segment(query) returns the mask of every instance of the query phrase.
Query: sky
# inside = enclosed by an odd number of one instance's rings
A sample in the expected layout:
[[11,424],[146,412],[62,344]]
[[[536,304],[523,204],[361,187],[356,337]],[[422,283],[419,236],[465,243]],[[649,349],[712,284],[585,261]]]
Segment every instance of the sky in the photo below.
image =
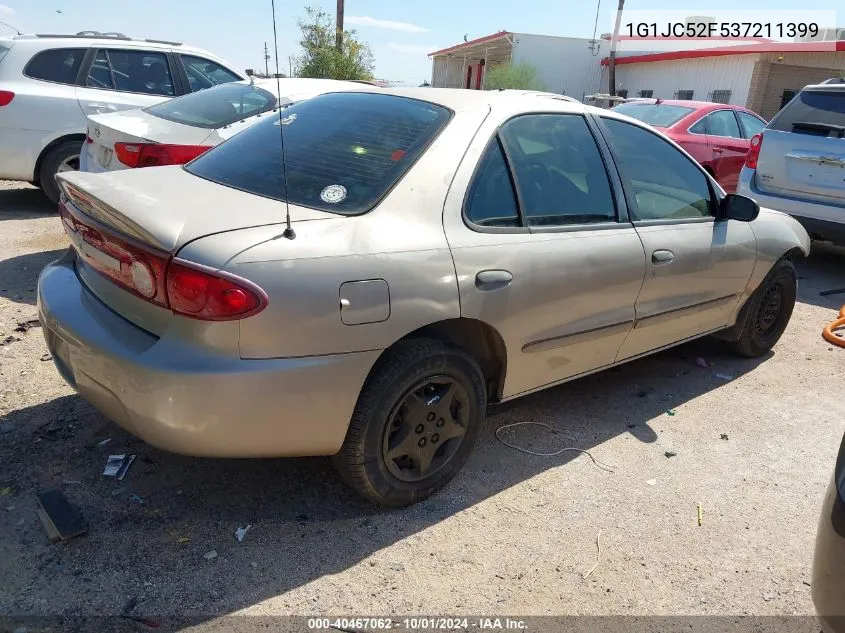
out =
[[[430,52],[462,42],[504,30],[516,32],[589,38],[593,36],[597,7],[596,0],[354,0],[345,0],[346,29],[356,29],[360,39],[369,43],[375,56],[375,77],[416,86],[431,77]],[[208,50],[242,68],[264,68],[263,49],[265,40],[273,53],[273,35],[270,0],[0,0],[0,20],[24,32],[74,33],[83,30],[116,31],[132,36],[185,42]],[[298,30],[296,23],[307,5],[322,8],[334,16],[336,0],[276,0],[280,68],[287,73],[287,59],[298,53]],[[626,0],[625,9],[666,10],[690,6],[689,15],[713,15],[714,11],[737,8],[737,0]],[[763,22],[772,11],[796,9],[795,0],[745,0],[744,9],[758,9]],[[612,31],[612,18],[618,2],[614,0],[599,0],[598,34]],[[837,3],[831,0],[802,0],[801,9],[832,9]],[[14,34],[0,24],[0,35]]]

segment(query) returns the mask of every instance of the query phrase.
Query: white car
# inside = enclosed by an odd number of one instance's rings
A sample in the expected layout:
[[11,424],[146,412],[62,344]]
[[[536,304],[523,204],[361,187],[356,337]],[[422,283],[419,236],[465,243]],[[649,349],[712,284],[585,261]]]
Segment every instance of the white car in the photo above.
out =
[[131,39],[120,34],[103,34],[85,32],[75,35],[22,35],[12,38],[0,38],[0,179],[28,181],[40,186],[51,200],[58,201],[59,193],[55,180],[55,173],[76,169],[85,135],[87,115],[149,106],[167,99],[223,83],[245,79],[246,75],[230,64],[200,49],[173,42]]
[[264,79],[229,83],[167,101],[144,109],[89,116],[87,136],[80,159],[80,171],[96,172],[186,163],[205,151],[275,112],[279,103],[284,107],[321,94],[360,88],[360,82],[299,78],[281,78],[277,79]]

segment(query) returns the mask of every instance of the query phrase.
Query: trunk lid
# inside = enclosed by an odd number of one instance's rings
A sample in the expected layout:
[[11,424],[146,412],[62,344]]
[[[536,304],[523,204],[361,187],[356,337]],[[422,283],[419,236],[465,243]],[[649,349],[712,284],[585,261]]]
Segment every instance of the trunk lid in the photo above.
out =
[[845,206],[845,90],[831,86],[806,88],[777,115],[763,132],[763,140],[757,165],[755,183],[762,192],[783,195],[810,201]]
[[[129,167],[121,163],[114,151],[115,142],[131,143],[148,142],[182,145],[205,145],[212,131],[207,129],[177,123],[153,116],[142,110],[131,110],[122,112],[88,116],[88,137],[92,142],[86,144],[89,154],[88,171],[98,172],[126,169]],[[218,144],[219,140],[213,140],[210,145]]]
[[[191,174],[180,165],[127,170],[98,174],[79,172],[67,172],[57,175],[60,183],[67,183],[103,204],[94,204],[82,210],[101,223],[124,235],[160,250],[175,253],[187,243],[203,236],[258,226],[277,224],[285,222],[286,206],[283,202],[248,193],[212,182]],[[291,222],[337,218],[336,214],[290,205]]]

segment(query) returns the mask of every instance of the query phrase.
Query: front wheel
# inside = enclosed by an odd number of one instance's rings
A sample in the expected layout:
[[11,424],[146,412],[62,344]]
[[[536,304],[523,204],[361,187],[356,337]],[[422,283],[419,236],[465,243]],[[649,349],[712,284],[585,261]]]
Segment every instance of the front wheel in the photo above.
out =
[[419,339],[400,342],[380,359],[360,394],[343,446],[335,458],[335,466],[348,484],[365,497],[380,504],[400,506],[423,500],[447,484],[459,471],[467,460],[476,441],[487,407],[484,377],[476,361],[462,350],[439,341]]
[[732,344],[735,351],[742,356],[751,357],[759,357],[769,351],[778,341],[789,323],[796,299],[797,285],[795,268],[791,261],[784,259],[778,261],[749,300],[748,313],[739,336]]

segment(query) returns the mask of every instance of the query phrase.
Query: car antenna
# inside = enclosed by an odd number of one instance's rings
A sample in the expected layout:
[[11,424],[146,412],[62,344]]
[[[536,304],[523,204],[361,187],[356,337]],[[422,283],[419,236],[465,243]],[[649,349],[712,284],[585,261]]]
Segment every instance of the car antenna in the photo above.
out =
[[283,233],[283,237],[291,240],[295,238],[296,234],[292,227],[290,215],[288,193],[284,143],[283,132],[284,123],[282,115],[282,109],[280,84],[279,61],[275,6],[275,0],[271,0],[273,27],[275,58],[275,70],[278,98],[278,114],[279,118],[278,125],[280,132],[281,157],[284,185],[284,191],[286,210],[286,227]]

